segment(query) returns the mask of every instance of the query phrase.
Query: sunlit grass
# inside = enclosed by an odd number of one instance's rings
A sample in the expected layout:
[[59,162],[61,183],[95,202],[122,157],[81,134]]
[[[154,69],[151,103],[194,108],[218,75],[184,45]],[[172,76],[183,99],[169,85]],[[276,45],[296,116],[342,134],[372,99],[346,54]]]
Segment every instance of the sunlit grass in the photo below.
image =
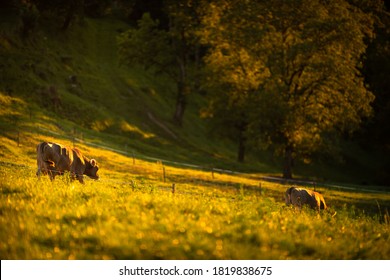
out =
[[[327,212],[318,213],[309,209],[298,210],[284,205],[283,195],[287,186],[259,180],[259,174],[221,174],[209,168],[198,169],[173,166],[157,161],[147,161],[100,148],[73,141],[69,138],[46,134],[41,131],[28,128],[22,132],[22,141],[17,145],[16,139],[6,134],[0,136],[0,258],[5,259],[388,259],[390,255],[389,218],[387,210],[390,200],[390,194],[349,192],[319,188],[331,209]],[[85,186],[66,177],[57,177],[53,183],[46,176],[39,179],[35,176],[36,166],[36,145],[42,140],[58,142],[71,147],[75,144],[88,157],[97,159],[101,181],[86,180]],[[175,183],[175,193],[171,191]]]
[[[199,106],[189,106],[183,128],[173,130],[179,138],[180,146],[160,136],[167,132],[148,118],[149,111],[170,130],[173,105],[170,86],[162,77],[150,77],[138,70],[102,66],[115,60],[115,52],[112,48],[118,27],[116,23],[100,23],[94,20],[86,20],[87,24],[74,32],[82,32],[82,36],[68,32],[69,44],[62,35],[57,39],[37,40],[28,55],[10,44],[12,60],[6,72],[10,78],[26,74],[28,82],[13,84],[16,98],[0,91],[0,259],[386,259],[390,259],[389,215],[387,211],[390,201],[390,194],[348,192],[320,188],[331,210],[320,214],[309,209],[298,210],[284,205],[283,195],[287,186],[258,180],[259,174],[241,175],[221,174],[211,169],[216,164],[229,167],[235,165],[235,148],[230,142],[208,141],[204,124],[197,117]],[[36,145],[43,140],[57,142],[71,147],[75,144],[88,157],[97,159],[101,181],[86,180],[86,185],[71,181],[65,176],[52,182],[46,177],[36,178]],[[58,115],[53,115],[53,108],[44,109],[37,88],[46,88],[54,83],[63,99],[63,106]],[[206,168],[184,168],[153,161],[142,160],[137,153],[203,165]],[[73,136],[95,144],[108,144],[113,147],[128,145],[129,157],[78,141],[72,142]],[[49,81],[38,78],[32,71],[20,72],[19,65],[36,64]],[[242,165],[245,170],[274,170],[270,163],[263,159],[262,163]],[[77,92],[69,91],[68,75],[76,75],[82,86]],[[41,48],[47,50],[40,63],[31,59],[41,53]],[[69,54],[72,63],[66,65],[60,61],[63,54]],[[193,94],[191,104],[204,102]],[[122,117],[126,122],[115,131]],[[81,137],[80,133],[87,131],[87,125],[92,129]],[[94,120],[83,127],[78,121],[88,122]],[[35,103],[30,103],[28,97],[35,97]],[[105,102],[109,93],[113,101]],[[104,133],[111,128],[115,134]],[[96,42],[100,44],[89,44],[85,42]],[[130,156],[135,150],[135,158]],[[85,106],[79,106],[81,100]]]
[[[326,190],[325,195],[331,206],[331,210],[320,214],[309,209],[299,210],[285,206],[283,200],[284,186],[241,176],[213,173],[209,170],[184,169],[135,159],[97,148],[78,145],[88,155],[94,155],[100,163],[100,181],[86,180],[85,186],[64,176],[52,182],[45,176],[38,180],[35,175],[35,161],[31,158],[34,148],[25,146],[18,151],[25,160],[25,167],[3,163],[0,167],[1,200],[0,205],[0,255],[2,259],[388,259],[390,255],[389,223],[382,216],[365,213],[354,205],[364,201],[376,207],[375,199],[381,199],[387,203],[390,199],[388,195],[369,194],[365,195]],[[163,166],[166,173],[165,183],[163,176]],[[172,194],[172,183],[177,187]],[[3,160],[10,162],[11,156]]]

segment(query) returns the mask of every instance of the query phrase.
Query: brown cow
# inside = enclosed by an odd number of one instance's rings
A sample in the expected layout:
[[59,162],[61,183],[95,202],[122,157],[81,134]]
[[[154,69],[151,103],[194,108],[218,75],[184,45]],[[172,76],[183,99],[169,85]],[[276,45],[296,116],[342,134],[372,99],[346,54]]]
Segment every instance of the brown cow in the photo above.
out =
[[51,180],[54,180],[56,175],[63,175],[65,171],[69,171],[73,179],[76,178],[82,183],[84,183],[83,179],[83,175],[86,175],[93,179],[100,179],[97,174],[98,166],[95,159],[90,160],[86,157],[76,148],[71,148],[63,146],[59,144],[48,142],[43,142],[37,145],[37,164],[38,168],[37,172],[37,176],[40,177],[40,174],[49,175]]
[[320,210],[321,209],[327,209],[327,206],[323,197],[320,193],[311,190],[303,189],[305,188],[290,187],[290,188],[286,190],[285,197],[285,201],[287,205],[291,205],[290,204],[301,207],[306,204],[310,206],[311,208]]

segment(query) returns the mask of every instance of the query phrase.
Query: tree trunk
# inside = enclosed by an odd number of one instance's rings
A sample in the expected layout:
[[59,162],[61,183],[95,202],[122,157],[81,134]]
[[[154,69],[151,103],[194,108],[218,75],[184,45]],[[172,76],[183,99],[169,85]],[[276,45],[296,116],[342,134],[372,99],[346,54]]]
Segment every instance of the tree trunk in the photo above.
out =
[[238,162],[243,163],[245,158],[245,145],[246,139],[244,135],[245,130],[245,126],[241,126],[239,131],[238,148],[238,156],[237,158]]
[[78,5],[77,1],[73,0],[68,4],[68,5],[66,13],[64,22],[62,26],[62,30],[65,31],[68,29],[75,16],[78,6],[76,5]]
[[178,86],[177,84],[178,90],[177,95],[175,112],[173,118],[174,121],[177,125],[182,126],[182,124],[183,118],[187,103],[187,96],[186,98],[188,88],[181,82],[178,82]]
[[292,179],[292,175],[293,159],[293,149],[292,147],[288,145],[285,149],[284,159],[283,174],[283,178],[288,179]]
[[34,30],[36,26],[39,15],[39,12],[35,5],[28,2],[22,4],[20,9],[22,24],[21,31],[21,35],[23,39],[26,39]]
[[187,83],[187,64],[186,53],[180,52],[176,57],[177,63],[179,70],[179,74],[177,82],[177,92],[176,107],[175,112],[173,118],[174,121],[177,125],[182,126],[183,118],[187,103],[187,96],[190,92],[190,89],[188,84]]

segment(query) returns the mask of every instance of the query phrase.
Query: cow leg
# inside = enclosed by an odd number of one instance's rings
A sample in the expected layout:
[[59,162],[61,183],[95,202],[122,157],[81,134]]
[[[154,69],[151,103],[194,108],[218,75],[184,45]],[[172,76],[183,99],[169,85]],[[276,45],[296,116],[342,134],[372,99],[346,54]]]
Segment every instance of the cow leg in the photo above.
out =
[[75,180],[77,177],[78,176],[74,173],[72,172],[71,171],[70,176],[71,181]]
[[36,174],[39,179],[41,176],[42,175],[47,175],[49,171],[49,168],[46,162],[42,162],[38,165]]
[[36,175],[39,179],[40,178],[41,172],[41,162],[38,158],[37,163],[37,170]]
[[45,162],[46,164],[46,169],[48,174],[49,174],[51,182],[52,181],[54,180],[56,175],[57,175],[57,170],[56,170],[54,162],[50,161]]
[[80,174],[76,174],[77,178],[78,179],[80,183],[84,184],[83,177],[82,173],[80,176]]
[[72,172],[70,176],[71,178],[71,180],[75,180],[77,179],[80,183],[84,184],[83,177],[83,175],[77,174]]
[[50,179],[52,182],[55,178],[55,172],[56,174],[55,170],[49,169],[49,173],[48,171],[50,178]]
[[41,175],[45,175],[48,174],[48,170],[44,168],[38,168],[36,174],[36,175],[39,179],[41,176]]
[[302,201],[300,196],[298,196],[297,199],[297,203],[296,204],[301,212],[302,210]]

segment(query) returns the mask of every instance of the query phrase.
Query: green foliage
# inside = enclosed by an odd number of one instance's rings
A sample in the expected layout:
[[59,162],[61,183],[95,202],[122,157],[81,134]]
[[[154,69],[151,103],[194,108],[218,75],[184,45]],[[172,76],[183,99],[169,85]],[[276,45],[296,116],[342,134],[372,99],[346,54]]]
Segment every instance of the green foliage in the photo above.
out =
[[146,13],[138,23],[138,29],[130,29],[122,34],[118,37],[119,53],[122,62],[128,65],[137,64],[148,68],[153,66],[155,70],[169,73],[171,76],[172,66],[174,62],[174,57],[169,42],[169,36],[166,31],[158,29],[159,25],[159,22],[152,19],[150,15]]
[[[362,56],[366,49],[366,40],[373,37],[373,17],[345,1],[335,1],[324,3],[320,1],[274,1],[270,3],[266,1],[222,1],[211,3],[203,20],[204,28],[201,33],[205,44],[211,45],[206,58],[206,62],[212,74],[209,81],[212,88],[223,87],[219,93],[226,97],[218,98],[216,104],[220,99],[227,98],[226,102],[231,111],[245,111],[248,127],[246,133],[266,144],[270,145],[278,152],[285,155],[287,162],[291,169],[292,158],[297,157],[305,158],[315,151],[321,149],[327,142],[328,136],[343,131],[353,131],[360,124],[361,119],[370,115],[373,96],[366,88],[360,72]],[[226,109],[220,110],[218,105],[212,108],[215,115],[225,116]],[[237,113],[238,118],[242,118],[242,114]]]
[[191,65],[190,56],[199,56],[197,47],[195,47],[197,40],[195,29],[193,25],[194,17],[192,13],[195,9],[191,8],[190,1],[185,0],[183,1],[167,2],[166,7],[170,23],[166,31],[160,26],[158,20],[154,21],[148,13],[144,14],[141,20],[139,20],[137,29],[132,29],[126,32],[119,37],[119,50],[120,56],[123,62],[128,65],[135,63],[142,65],[147,68],[151,68],[157,73],[164,73],[168,75],[176,85],[176,104],[173,119],[175,123],[181,126],[188,101],[188,96],[192,90],[193,84],[192,79],[194,75],[191,70]]

